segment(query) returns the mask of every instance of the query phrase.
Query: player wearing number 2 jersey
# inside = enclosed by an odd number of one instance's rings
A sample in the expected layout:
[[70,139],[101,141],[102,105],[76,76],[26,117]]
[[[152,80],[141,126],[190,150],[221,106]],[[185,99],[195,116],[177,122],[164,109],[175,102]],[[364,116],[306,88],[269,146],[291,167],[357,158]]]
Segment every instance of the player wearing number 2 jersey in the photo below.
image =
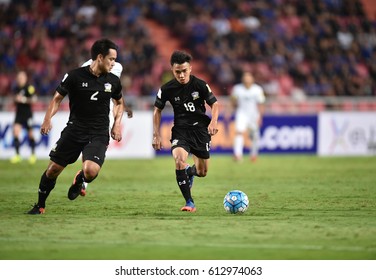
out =
[[111,98],[114,103],[114,121],[111,131],[111,137],[117,141],[121,141],[121,121],[124,109],[124,102],[122,96],[122,88],[119,78],[110,72],[115,63],[118,46],[106,38],[95,42],[91,49],[91,57],[93,61],[90,66],[77,68],[67,73],[57,88],[53,98],[50,103],[41,126],[41,133],[46,136],[51,129],[51,119],[56,113],[62,100],[65,96],[69,96],[69,103],[70,113],[67,125],[62,132],[60,138],[50,152],[50,162],[40,181],[38,193],[38,202],[27,214],[43,214],[45,210],[45,203],[49,194],[55,186],[57,178],[68,164],[74,163],[82,153],[83,162],[82,169],[78,171],[68,192],[68,197],[71,201],[81,195],[85,195],[83,186],[96,178],[105,159],[105,155],[109,141],[109,115]]
[[[217,127],[218,113],[218,102],[207,83],[191,74],[192,67],[190,63],[192,58],[188,53],[181,51],[174,51],[171,57],[170,63],[174,79],[163,85],[159,90],[155,101],[153,119],[153,148],[157,150],[162,149],[160,131],[161,113],[164,108],[167,101],[172,105],[174,113],[174,125],[172,129],[171,144],[172,154],[175,162],[176,174],[176,179],[186,203],[181,209],[183,211],[195,212],[196,208],[191,195],[191,190],[194,176],[205,177],[207,173],[210,154],[210,150],[211,136],[215,135],[218,131]],[[194,165],[190,166],[187,162],[187,158],[190,153],[193,155]],[[211,119],[206,113],[206,104],[211,107]]]

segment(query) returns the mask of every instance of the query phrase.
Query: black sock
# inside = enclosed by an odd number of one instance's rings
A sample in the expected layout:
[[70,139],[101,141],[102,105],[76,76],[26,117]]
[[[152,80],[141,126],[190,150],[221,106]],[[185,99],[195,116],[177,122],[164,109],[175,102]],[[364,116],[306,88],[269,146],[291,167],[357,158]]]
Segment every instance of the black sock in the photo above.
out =
[[196,166],[194,165],[190,166],[186,169],[186,172],[188,176],[193,176],[191,175],[195,176],[198,176],[196,168]]
[[76,176],[75,178],[76,182],[77,183],[81,184],[83,183],[85,179],[84,178],[84,173],[82,169]]
[[76,177],[76,182],[82,183],[84,182],[89,183],[93,181],[98,175],[98,174],[92,179],[90,180],[85,177],[84,174],[83,170],[81,170],[79,174]]
[[45,204],[46,200],[49,195],[51,191],[55,186],[56,182],[56,179],[51,179],[47,178],[46,173],[45,171],[41,177],[41,178],[39,186],[38,197],[38,206],[44,208],[45,208]]
[[189,179],[185,169],[181,170],[176,170],[176,179],[179,187],[183,196],[186,201],[191,200],[193,203],[193,200],[191,196],[191,192],[189,186]]
[[31,149],[31,153],[34,154],[35,154],[35,139],[31,138],[33,139],[29,139],[29,144]]
[[14,145],[17,156],[19,154],[20,142],[18,138],[16,136],[14,139]]

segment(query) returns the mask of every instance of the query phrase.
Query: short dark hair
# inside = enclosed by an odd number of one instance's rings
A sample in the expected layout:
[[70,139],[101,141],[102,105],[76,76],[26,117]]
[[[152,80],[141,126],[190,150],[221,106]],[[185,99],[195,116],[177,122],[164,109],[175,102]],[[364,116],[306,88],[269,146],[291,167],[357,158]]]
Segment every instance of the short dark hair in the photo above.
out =
[[192,59],[192,56],[186,52],[184,51],[177,50],[173,52],[171,56],[170,61],[171,66],[172,66],[176,63],[177,64],[182,64],[186,62],[190,63]]
[[95,60],[100,53],[103,57],[108,56],[110,48],[111,49],[115,49],[116,51],[118,50],[118,46],[115,43],[108,39],[104,38],[104,39],[97,40],[92,46],[91,49],[91,56],[92,60]]

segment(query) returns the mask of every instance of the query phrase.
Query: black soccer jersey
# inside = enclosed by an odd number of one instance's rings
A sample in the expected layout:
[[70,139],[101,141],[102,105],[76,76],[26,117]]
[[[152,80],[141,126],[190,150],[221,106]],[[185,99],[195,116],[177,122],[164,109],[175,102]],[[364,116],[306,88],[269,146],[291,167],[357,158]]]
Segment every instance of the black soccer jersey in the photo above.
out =
[[211,105],[217,101],[210,88],[206,82],[192,75],[191,75],[188,84],[181,84],[175,79],[172,80],[163,85],[159,90],[154,105],[161,110],[165,107],[166,102],[169,101],[173,108],[174,112],[174,125],[181,127],[205,127],[209,125],[211,119],[204,113],[206,112],[205,103]]
[[90,66],[77,68],[71,71],[66,74],[57,89],[60,94],[64,96],[68,95],[69,97],[70,114],[68,124],[72,124],[90,133],[97,133],[108,132],[109,126],[109,115],[111,98],[118,100],[122,97],[122,87],[119,78],[112,73],[104,74],[98,77],[92,74],[89,69]]
[[[30,103],[20,103],[16,102],[16,113],[18,116],[22,116],[24,118],[28,118],[32,117],[32,108]],[[20,95],[27,98],[28,99],[32,98],[35,93],[35,89],[33,85],[26,84],[25,86],[21,87],[17,87],[15,90],[15,94]]]

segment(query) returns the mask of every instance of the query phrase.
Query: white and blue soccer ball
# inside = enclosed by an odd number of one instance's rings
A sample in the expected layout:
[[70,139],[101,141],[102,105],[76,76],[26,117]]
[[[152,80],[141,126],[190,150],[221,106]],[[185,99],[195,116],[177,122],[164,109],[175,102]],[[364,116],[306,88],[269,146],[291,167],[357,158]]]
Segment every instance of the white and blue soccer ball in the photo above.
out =
[[232,190],[227,193],[224,198],[223,205],[226,212],[231,214],[244,213],[248,208],[249,204],[249,200],[247,195],[243,192],[239,190]]

